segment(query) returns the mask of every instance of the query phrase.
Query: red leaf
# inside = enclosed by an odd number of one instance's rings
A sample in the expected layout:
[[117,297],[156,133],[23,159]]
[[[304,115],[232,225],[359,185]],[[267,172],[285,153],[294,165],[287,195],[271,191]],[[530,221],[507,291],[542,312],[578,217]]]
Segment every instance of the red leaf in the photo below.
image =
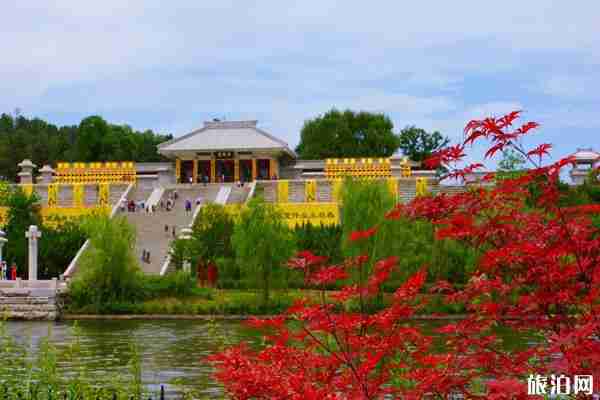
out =
[[353,231],[350,235],[349,240],[352,241],[356,241],[363,240],[367,239],[371,237],[376,233],[378,228],[374,227],[367,230],[361,231]]

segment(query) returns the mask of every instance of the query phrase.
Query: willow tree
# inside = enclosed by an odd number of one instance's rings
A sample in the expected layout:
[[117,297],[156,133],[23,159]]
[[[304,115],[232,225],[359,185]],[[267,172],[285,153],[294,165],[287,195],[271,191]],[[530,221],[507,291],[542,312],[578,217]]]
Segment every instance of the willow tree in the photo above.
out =
[[283,219],[281,214],[273,205],[265,203],[261,198],[254,198],[241,213],[239,219],[234,228],[232,243],[237,262],[240,267],[242,278],[262,290],[263,305],[266,306],[269,302],[271,290],[275,287],[287,287],[288,269],[285,264],[293,254],[295,247],[293,234]]

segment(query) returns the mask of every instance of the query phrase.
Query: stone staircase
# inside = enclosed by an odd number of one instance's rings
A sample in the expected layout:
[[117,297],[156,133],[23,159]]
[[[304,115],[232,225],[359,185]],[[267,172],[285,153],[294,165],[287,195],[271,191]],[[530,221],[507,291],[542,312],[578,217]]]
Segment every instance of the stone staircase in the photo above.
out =
[[[135,226],[137,234],[136,243],[136,254],[143,272],[147,274],[159,274],[168,255],[170,243],[173,239],[172,231],[174,226],[176,235],[179,235],[181,229],[189,225],[192,221],[193,213],[186,213],[184,203],[187,198],[193,203],[192,212],[195,208],[195,201],[201,196],[203,203],[213,202],[221,185],[212,184],[207,186],[197,185],[179,185],[175,188],[168,188],[164,192],[161,200],[165,203],[176,189],[179,197],[171,211],[157,209],[156,213],[147,213],[143,211],[124,213],[128,221]],[[150,263],[141,261],[143,249],[150,252]],[[134,193],[137,202],[142,198],[140,193]],[[148,199],[152,191],[143,193],[147,194],[144,200]],[[165,232],[165,226],[168,226],[168,232]]]
[[289,181],[288,188],[288,202],[296,203],[297,202],[305,202],[305,181]]
[[258,191],[262,194],[265,202],[269,203],[273,203],[277,202],[277,181],[259,181],[257,184]]
[[240,204],[245,203],[246,200],[250,191],[250,186],[247,184],[242,187],[238,187],[237,185],[231,185],[231,192],[227,200],[227,204]]
[[4,289],[0,291],[0,313],[8,319],[25,320],[56,320],[59,315],[59,309],[57,305],[57,295],[56,291],[47,289]]
[[332,195],[333,188],[331,182],[327,180],[317,180],[317,202],[332,202],[333,194]]
[[399,201],[402,203],[407,203],[416,197],[416,183],[414,179],[399,179],[398,183],[399,193]]

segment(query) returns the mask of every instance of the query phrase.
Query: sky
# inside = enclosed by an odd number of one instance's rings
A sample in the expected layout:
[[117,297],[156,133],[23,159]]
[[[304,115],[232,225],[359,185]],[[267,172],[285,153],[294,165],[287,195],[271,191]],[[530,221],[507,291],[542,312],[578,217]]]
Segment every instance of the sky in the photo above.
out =
[[408,125],[439,131],[456,141],[462,138],[462,128],[468,120],[523,109],[523,121],[538,121],[542,128],[526,143],[531,146],[545,141],[554,144],[553,157],[565,156],[580,147],[600,148],[600,1],[425,1],[259,1],[203,1],[41,0],[33,2],[11,1],[2,4],[0,22],[0,112],[12,112],[18,107],[24,116],[39,117],[58,125],[75,124],[88,115],[100,115],[112,123],[127,124],[136,129],[183,135],[214,118],[259,120],[259,127],[295,146],[304,122],[334,108],[383,112],[393,120],[396,132]]

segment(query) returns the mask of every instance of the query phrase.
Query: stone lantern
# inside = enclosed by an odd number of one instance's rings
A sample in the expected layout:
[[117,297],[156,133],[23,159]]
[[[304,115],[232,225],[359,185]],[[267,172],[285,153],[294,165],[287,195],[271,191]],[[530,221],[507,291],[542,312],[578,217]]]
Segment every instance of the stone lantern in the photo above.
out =
[[[192,229],[188,227],[184,227],[186,228],[181,229],[179,237],[181,239],[188,240],[192,239]],[[191,261],[187,258],[183,263],[183,268],[184,272],[190,273],[191,271]]]
[[44,165],[39,171],[41,175],[41,183],[46,184],[51,184],[53,181],[54,169],[52,169],[50,165]]
[[30,184],[34,183],[33,180],[33,174],[34,170],[37,166],[29,159],[25,159],[17,166],[22,170],[18,174],[21,184]]

